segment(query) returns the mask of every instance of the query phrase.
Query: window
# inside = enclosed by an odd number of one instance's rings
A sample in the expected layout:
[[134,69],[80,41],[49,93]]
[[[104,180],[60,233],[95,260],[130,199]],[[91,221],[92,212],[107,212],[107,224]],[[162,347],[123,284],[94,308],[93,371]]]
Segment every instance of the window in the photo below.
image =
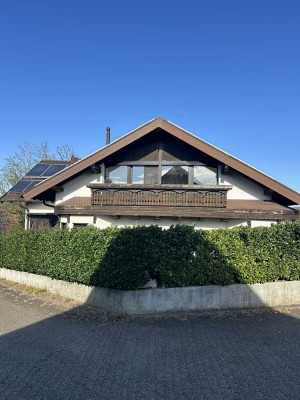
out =
[[133,166],[132,169],[132,183],[139,184],[144,184],[144,177],[145,179],[144,168],[146,167],[142,166]]
[[139,184],[154,185],[158,183],[158,167],[156,166],[133,166],[132,169],[132,183]]
[[123,184],[155,185],[159,183],[163,184],[178,185],[186,185],[190,184],[197,185],[217,185],[217,168],[203,165],[161,165],[161,177],[159,177],[159,169],[158,165],[145,166],[143,165],[128,165],[115,166],[106,168],[105,179],[105,183]]
[[164,184],[188,184],[188,167],[186,166],[162,166],[162,172],[161,183]]
[[87,226],[89,224],[83,223],[74,223],[73,226],[73,228],[82,228]]
[[158,184],[158,167],[156,166],[145,166],[145,176],[144,183],[147,185],[151,185]]
[[110,167],[106,169],[106,173],[105,182],[108,183],[126,184],[127,182],[127,166],[116,166],[114,167]]
[[194,171],[193,184],[196,185],[216,185],[217,183],[217,168],[210,167],[204,166],[194,166]]

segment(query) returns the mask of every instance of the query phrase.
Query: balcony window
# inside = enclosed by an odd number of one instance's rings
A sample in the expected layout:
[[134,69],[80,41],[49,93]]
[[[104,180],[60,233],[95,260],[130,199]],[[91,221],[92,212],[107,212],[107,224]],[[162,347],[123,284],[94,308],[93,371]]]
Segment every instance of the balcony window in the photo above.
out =
[[216,185],[217,183],[217,168],[210,167],[204,166],[194,166],[194,171],[193,184],[196,185]]
[[106,174],[105,181],[106,183],[125,184],[127,183],[127,166],[116,166],[114,167],[110,167],[106,169]]
[[188,167],[186,166],[162,166],[162,170],[161,183],[164,184],[179,184],[177,185],[183,184],[187,185],[188,183]]
[[156,166],[133,166],[132,169],[132,183],[137,184],[139,184],[154,185],[158,183],[158,167]]
[[189,184],[205,186],[217,185],[217,168],[203,165],[161,165],[161,177],[159,177],[159,169],[158,165],[145,166],[141,165],[121,165],[106,168],[105,179],[105,183],[120,184],[157,185],[155,184],[184,185],[189,185]]
[[144,167],[142,166],[133,166],[132,169],[132,183],[137,184],[144,184],[144,180],[145,176],[144,171]]

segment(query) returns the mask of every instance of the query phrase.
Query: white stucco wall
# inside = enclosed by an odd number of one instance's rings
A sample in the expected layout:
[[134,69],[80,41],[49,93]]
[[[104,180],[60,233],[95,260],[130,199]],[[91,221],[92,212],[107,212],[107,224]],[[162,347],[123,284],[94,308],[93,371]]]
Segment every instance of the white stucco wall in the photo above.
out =
[[[271,195],[264,195],[264,187],[254,182],[235,171],[231,170],[229,174],[225,174],[219,173],[219,184],[224,185],[232,185],[232,189],[228,191],[227,195],[228,199],[253,200],[271,200]],[[60,204],[62,202],[72,198],[73,197],[89,197],[91,194],[91,190],[86,186],[91,183],[103,183],[104,181],[103,172],[98,174],[87,171],[76,177],[63,185],[63,191],[56,194],[56,204]]]
[[277,221],[275,220],[252,220],[251,222],[251,226],[252,228],[257,227],[269,227],[274,224],[277,224]]
[[[52,207],[48,207],[46,206],[42,203],[36,203],[38,202],[31,203],[27,202],[26,205],[28,211],[26,211],[30,214],[52,214],[54,213],[54,209]],[[49,202],[47,203],[51,204],[53,203]]]
[[271,196],[264,194],[264,187],[252,181],[241,174],[233,170],[229,170],[231,171],[227,174],[219,173],[219,184],[223,185],[231,185],[233,186],[232,190],[229,190],[227,196],[228,199],[243,200],[271,200]]
[[73,228],[74,224],[83,224],[94,225],[93,218],[93,216],[81,216],[71,215],[69,220],[69,224],[68,226],[69,228]]
[[230,220],[224,221],[220,219],[205,219],[203,222],[197,219],[187,218],[177,219],[179,218],[164,218],[156,219],[152,217],[142,217],[137,219],[133,217],[125,217],[115,218],[107,216],[96,217],[95,222],[93,216],[82,216],[70,215],[69,223],[66,216],[61,216],[61,223],[67,223],[69,228],[72,228],[76,224],[86,224],[95,226],[100,229],[112,226],[122,227],[131,226],[147,226],[156,225],[164,229],[168,229],[172,225],[182,225],[186,224],[194,226],[197,229],[227,229],[240,226],[247,226],[247,221],[243,220]]
[[87,188],[87,185],[91,183],[103,183],[103,175],[99,173],[99,174],[94,173],[89,171],[85,172],[71,180],[67,182],[63,185],[63,192],[56,192],[56,203],[57,205],[64,201],[68,200],[74,197],[87,197],[91,196],[91,189]]

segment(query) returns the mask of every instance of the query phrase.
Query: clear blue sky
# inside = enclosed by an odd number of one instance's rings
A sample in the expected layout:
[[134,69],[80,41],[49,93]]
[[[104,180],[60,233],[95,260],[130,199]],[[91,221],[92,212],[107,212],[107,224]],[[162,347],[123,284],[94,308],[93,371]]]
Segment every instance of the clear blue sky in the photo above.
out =
[[2,0],[0,11],[0,130],[1,139],[0,167],[4,165],[5,158],[14,154],[19,143],[39,143],[47,141],[51,148],[67,143],[74,147],[79,156],[83,157],[104,145],[106,127],[110,125],[113,140],[155,117],[160,116],[173,122],[299,191],[300,185],[300,0],[184,0],[118,1],[80,0]]

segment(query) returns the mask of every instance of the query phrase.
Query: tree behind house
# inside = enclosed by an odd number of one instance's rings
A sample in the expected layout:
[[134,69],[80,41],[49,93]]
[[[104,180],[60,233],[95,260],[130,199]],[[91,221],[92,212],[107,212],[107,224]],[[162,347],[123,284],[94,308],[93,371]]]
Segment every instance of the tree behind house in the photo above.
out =
[[[35,165],[43,160],[49,159],[64,160],[70,160],[75,154],[74,150],[71,146],[67,144],[59,146],[56,148],[55,152],[51,152],[47,142],[44,142],[40,144],[31,144],[26,142],[18,145],[18,149],[14,155],[6,158],[4,167],[0,171],[0,196],[6,192],[22,178]],[[0,232],[23,227],[24,215],[24,208],[21,203],[0,203]]]

